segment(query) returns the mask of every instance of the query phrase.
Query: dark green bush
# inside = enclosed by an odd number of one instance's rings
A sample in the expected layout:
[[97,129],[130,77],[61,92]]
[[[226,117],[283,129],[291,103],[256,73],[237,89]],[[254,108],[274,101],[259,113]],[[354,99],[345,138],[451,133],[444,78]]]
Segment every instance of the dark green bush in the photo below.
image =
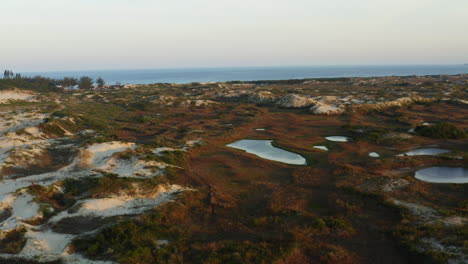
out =
[[422,136],[439,139],[462,139],[467,137],[467,133],[463,130],[465,129],[460,128],[455,125],[449,123],[443,122],[430,126],[418,126],[415,130],[417,134]]
[[39,129],[45,134],[51,136],[62,137],[65,135],[65,131],[54,123],[45,123],[39,125]]
[[[13,230],[4,235],[0,240],[0,253],[14,254],[18,254],[22,249],[26,243],[26,239],[24,237],[26,231],[25,227],[17,230]],[[6,262],[0,262],[3,263],[8,263]]]
[[[89,237],[84,237],[74,241],[73,243],[76,248],[91,257],[101,257],[106,256],[116,260],[121,263],[171,263],[167,260],[173,255],[181,255],[177,251],[185,239],[185,231],[181,228],[168,226],[162,222],[162,215],[158,213],[154,213],[143,216],[137,220],[127,220],[110,227],[103,229],[100,233],[95,236]],[[167,239],[171,243],[166,246],[161,246],[158,241]]]
[[56,87],[58,80],[51,79],[45,77],[37,76],[35,77],[22,77],[16,78],[0,79],[0,90],[7,89],[17,88],[31,90],[37,92],[58,92],[62,90]]
[[74,196],[77,196],[81,195],[91,189],[96,187],[98,184],[98,178],[92,177],[83,177],[85,178],[80,178],[76,179],[72,178],[68,178],[64,180],[63,185],[65,193],[68,193]]
[[166,151],[161,153],[164,155],[160,157],[160,160],[166,163],[173,165],[178,165],[182,162],[183,162],[185,156],[183,151]]
[[67,116],[67,112],[62,110],[59,110],[52,113],[52,115],[53,117],[62,118]]
[[317,217],[318,218],[314,218],[310,226],[315,229],[321,230],[326,228],[327,227],[327,223],[322,219]]

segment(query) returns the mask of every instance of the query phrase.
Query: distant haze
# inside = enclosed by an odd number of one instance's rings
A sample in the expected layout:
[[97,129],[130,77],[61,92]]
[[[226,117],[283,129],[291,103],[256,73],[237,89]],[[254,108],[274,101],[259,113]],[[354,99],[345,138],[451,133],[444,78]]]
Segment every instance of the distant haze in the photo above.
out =
[[2,0],[0,20],[0,69],[7,68],[18,72],[27,71],[166,68],[181,67],[327,65],[374,64],[468,64],[468,0],[248,0],[9,0]]

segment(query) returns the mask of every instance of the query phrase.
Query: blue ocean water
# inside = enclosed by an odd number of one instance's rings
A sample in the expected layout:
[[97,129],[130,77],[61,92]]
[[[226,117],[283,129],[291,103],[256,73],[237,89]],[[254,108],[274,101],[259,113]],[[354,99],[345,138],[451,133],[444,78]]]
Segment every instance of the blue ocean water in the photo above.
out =
[[209,82],[267,80],[299,79],[308,78],[358,77],[401,76],[417,75],[462,74],[468,74],[468,65],[461,65],[391,65],[365,66],[361,65],[357,66],[308,66],[286,67],[242,67],[220,68],[188,68],[166,69],[119,70],[74,71],[52,72],[31,72],[23,73],[23,75],[30,76],[39,75],[54,78],[90,76],[95,79],[101,77],[109,84],[114,84],[118,82],[124,84],[178,83]]

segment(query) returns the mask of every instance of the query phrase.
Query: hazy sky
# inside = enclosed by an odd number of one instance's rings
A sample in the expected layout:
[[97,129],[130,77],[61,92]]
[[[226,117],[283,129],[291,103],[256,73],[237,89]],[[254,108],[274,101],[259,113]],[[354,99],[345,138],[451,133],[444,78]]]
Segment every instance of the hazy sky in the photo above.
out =
[[215,66],[266,66],[344,64],[454,64],[468,62],[468,0],[39,0],[0,0],[0,69],[7,68],[19,71],[151,68]]

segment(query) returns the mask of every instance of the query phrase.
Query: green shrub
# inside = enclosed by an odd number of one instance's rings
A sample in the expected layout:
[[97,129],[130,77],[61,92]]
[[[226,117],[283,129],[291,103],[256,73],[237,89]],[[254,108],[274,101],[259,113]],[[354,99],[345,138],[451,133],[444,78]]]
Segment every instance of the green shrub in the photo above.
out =
[[45,124],[41,124],[38,126],[41,131],[45,134],[51,136],[62,137],[65,135],[65,131],[57,125],[53,123],[43,123]]
[[[79,238],[73,242],[75,248],[91,257],[100,257],[105,256],[117,260],[121,263],[171,263],[166,260],[172,255],[178,254],[178,247],[185,241],[186,231],[179,227],[166,225],[163,221],[161,213],[153,213],[142,216],[138,219],[132,220],[127,220],[102,230],[97,235]],[[170,241],[170,245],[162,246],[158,243],[160,239],[166,239]]]
[[458,203],[458,206],[463,209],[468,209],[468,199],[466,200],[464,200]]
[[315,229],[321,230],[327,227],[327,226],[326,222],[322,219],[317,217],[318,218],[314,218],[311,224],[311,227]]
[[[22,249],[26,243],[26,239],[24,237],[26,230],[25,228],[20,228],[22,229],[13,230],[9,232],[2,236],[0,240],[0,253],[14,254],[18,254]],[[4,263],[8,263],[6,262],[1,262]]]
[[69,193],[73,196],[77,196],[81,195],[91,189],[96,187],[98,184],[98,178],[90,177],[83,177],[85,178],[80,178],[76,179],[72,178],[68,178],[64,180],[63,185],[65,193]]
[[127,152],[121,153],[119,154],[119,158],[122,159],[126,160],[130,160],[134,155],[132,152],[128,151]]
[[45,216],[43,217],[49,218],[54,214],[54,210],[52,206],[48,204],[40,204],[39,208],[39,212],[40,212]]
[[129,178],[120,178],[117,174],[109,173],[104,173],[102,178],[98,178],[96,186],[90,190],[94,194],[111,194],[120,192],[122,190],[131,188],[132,182],[133,180]]
[[455,125],[448,123],[443,122],[430,126],[418,126],[415,130],[417,134],[423,136],[438,139],[462,139],[467,137],[467,133],[463,130],[465,129],[460,128]]
[[331,217],[326,220],[326,224],[328,227],[337,229],[340,228],[345,228],[349,226],[349,224],[345,219],[336,217]]
[[166,163],[173,165],[179,165],[182,161],[183,163],[184,157],[185,157],[184,152],[180,151],[164,151],[166,152],[162,152],[163,156],[159,157],[160,160]]
[[52,115],[53,117],[62,118],[67,116],[67,113],[65,111],[61,110],[57,111],[56,111],[52,113]]

